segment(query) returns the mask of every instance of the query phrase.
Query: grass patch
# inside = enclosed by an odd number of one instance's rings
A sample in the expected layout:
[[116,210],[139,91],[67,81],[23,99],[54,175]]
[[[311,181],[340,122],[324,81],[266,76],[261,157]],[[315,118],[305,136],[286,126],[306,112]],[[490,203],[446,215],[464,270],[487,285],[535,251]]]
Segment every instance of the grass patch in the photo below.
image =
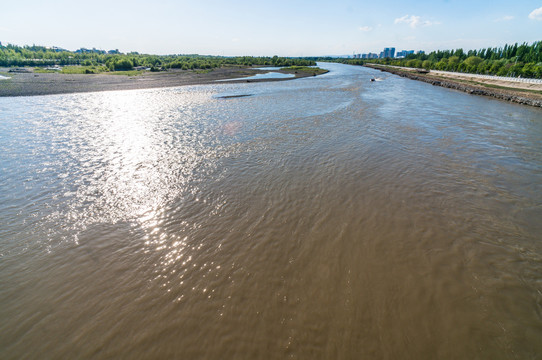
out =
[[201,70],[195,70],[195,73],[200,74],[204,74],[209,73],[213,71],[213,69],[205,69]]
[[64,66],[61,71],[60,73],[65,74],[97,74],[108,70],[105,66]]
[[115,75],[136,76],[142,74],[145,70],[135,70],[119,71],[115,71],[111,72],[107,67],[103,66],[64,66],[61,71],[50,70],[42,68],[34,68],[34,73],[50,73],[73,74],[98,74],[105,73]]
[[279,70],[284,71],[291,73],[295,73],[302,72],[317,75],[323,74],[328,72],[328,70],[322,69],[317,67],[301,66],[292,66],[288,67],[284,67]]
[[95,69],[85,66],[65,66],[60,73],[65,74],[84,74],[95,73]]
[[42,68],[34,68],[33,72],[36,73],[60,73],[60,71],[54,70],[49,70]]
[[116,75],[133,76],[137,76],[142,74],[146,71],[142,70],[127,70],[125,71],[117,71],[109,72],[106,74],[111,75]]

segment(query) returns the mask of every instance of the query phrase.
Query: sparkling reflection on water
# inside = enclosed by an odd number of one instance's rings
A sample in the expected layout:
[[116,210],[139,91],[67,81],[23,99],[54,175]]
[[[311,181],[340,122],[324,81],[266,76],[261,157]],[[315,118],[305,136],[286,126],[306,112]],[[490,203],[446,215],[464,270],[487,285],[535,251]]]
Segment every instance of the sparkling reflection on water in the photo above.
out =
[[7,358],[72,357],[174,358],[536,358],[542,351],[542,246],[540,242],[542,206],[542,114],[540,110],[467,95],[391,76],[371,84],[374,70],[338,65],[325,65],[333,71],[323,76],[280,83],[200,86],[167,89],[0,99],[0,194],[2,198],[0,232],[0,355]]

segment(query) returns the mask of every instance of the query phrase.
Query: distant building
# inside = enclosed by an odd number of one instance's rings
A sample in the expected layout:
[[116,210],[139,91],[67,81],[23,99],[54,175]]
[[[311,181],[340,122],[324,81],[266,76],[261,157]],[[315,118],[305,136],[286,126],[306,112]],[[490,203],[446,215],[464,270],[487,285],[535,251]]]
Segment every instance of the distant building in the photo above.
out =
[[410,54],[414,54],[414,50],[401,50],[403,51],[397,52],[396,57],[399,58],[403,58]]
[[388,48],[383,48],[385,49],[381,52],[380,53],[378,57],[381,58],[394,58],[395,56],[395,49],[394,47],[390,47]]
[[66,49],[54,46],[50,48],[52,49],[52,50],[56,52],[64,52],[69,50],[66,50]]
[[81,48],[77,50],[76,49],[75,53],[81,53],[79,54],[88,53],[92,53],[103,54],[107,53],[103,50],[100,50],[95,48],[89,49],[83,48]]
[[375,59],[379,58],[379,54],[371,53],[365,53],[363,54],[359,54],[360,57],[358,58],[365,59]]
[[377,54],[373,53],[367,53],[354,55],[354,58],[369,59],[373,59],[382,58],[380,59],[389,58],[404,58],[409,55],[414,53],[419,54],[424,54],[424,51],[420,50],[421,51],[407,50],[403,50],[396,52],[396,47],[386,47],[381,52]]
[[393,58],[395,55],[395,48],[391,47],[392,48],[385,48],[383,52],[383,57],[386,58]]

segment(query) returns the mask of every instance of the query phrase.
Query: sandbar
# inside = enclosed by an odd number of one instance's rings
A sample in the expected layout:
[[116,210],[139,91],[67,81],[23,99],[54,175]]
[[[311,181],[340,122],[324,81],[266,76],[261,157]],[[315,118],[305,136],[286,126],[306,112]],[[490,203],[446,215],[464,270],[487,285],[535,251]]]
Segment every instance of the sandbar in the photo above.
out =
[[279,81],[287,81],[291,79],[313,76],[312,73],[300,71],[278,71],[282,73],[293,73],[295,77],[287,78],[247,79],[243,78],[267,72],[255,67],[224,67],[206,71],[184,70],[177,69],[160,72],[145,72],[136,76],[117,75],[112,73],[88,74],[35,73],[30,68],[27,72],[15,73],[9,72],[8,68],[0,69],[0,72],[11,78],[0,81],[0,97],[21,96],[29,96],[59,94],[106,91],[157,88],[204,84],[217,84],[217,79],[224,83],[231,79],[232,83]]

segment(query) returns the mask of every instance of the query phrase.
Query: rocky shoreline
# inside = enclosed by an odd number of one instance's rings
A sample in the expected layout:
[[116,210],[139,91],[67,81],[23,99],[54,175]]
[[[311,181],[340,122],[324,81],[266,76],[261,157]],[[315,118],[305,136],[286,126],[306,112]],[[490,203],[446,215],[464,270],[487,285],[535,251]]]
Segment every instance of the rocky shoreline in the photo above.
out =
[[523,93],[518,91],[502,89],[494,89],[486,87],[482,85],[468,84],[427,74],[419,73],[412,71],[397,69],[389,67],[370,64],[365,64],[364,66],[378,70],[391,73],[403,77],[428,83],[434,85],[461,91],[471,94],[491,97],[502,100],[530,106],[542,107],[542,95]]

